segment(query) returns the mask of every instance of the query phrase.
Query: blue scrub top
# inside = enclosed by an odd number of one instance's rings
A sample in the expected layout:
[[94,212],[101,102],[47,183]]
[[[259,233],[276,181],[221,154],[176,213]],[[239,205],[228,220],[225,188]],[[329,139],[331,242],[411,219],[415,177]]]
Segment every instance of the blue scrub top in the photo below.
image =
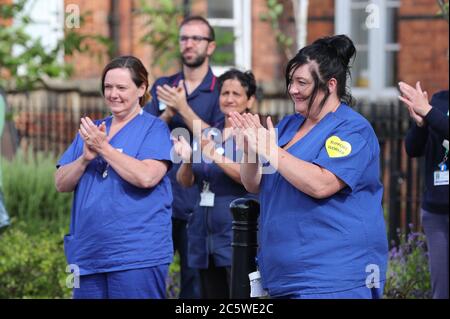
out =
[[[199,191],[202,191],[204,181],[209,182],[210,186],[209,190],[215,194],[214,207],[200,207],[200,198],[197,198],[194,212],[189,219],[188,226],[188,267],[204,269],[208,268],[210,254],[213,259],[216,267],[230,267],[232,256],[232,215],[229,207],[231,202],[238,198],[255,198],[256,196],[248,193],[243,185],[236,182],[232,179],[216,164],[207,159],[207,163],[202,158],[202,163],[193,163],[192,167],[195,178],[195,184]],[[242,156],[242,152],[237,149],[234,139],[231,137],[225,141],[221,141],[216,144],[216,149],[221,148],[227,152],[224,155],[235,162],[240,163]],[[216,128],[222,131],[224,127],[224,123],[216,124]],[[193,143],[198,145],[198,140]],[[200,146],[198,150],[200,153]]]
[[[388,255],[387,240],[382,205],[383,187],[380,180],[379,144],[371,125],[359,114],[346,105],[342,103],[336,112],[327,114],[310,132],[287,150],[291,155],[329,170],[347,184],[346,188],[326,199],[315,199],[297,189],[278,173],[263,175],[260,187],[261,216],[258,260],[264,286],[272,296],[283,296],[295,293],[330,293],[365,286],[366,280],[370,275],[377,277],[378,272],[370,269],[379,269],[379,280],[384,282]],[[286,116],[278,126],[278,144],[281,148],[290,141],[306,119],[299,114]]]
[[[170,181],[166,175],[155,187],[148,189],[139,188],[122,179],[100,156],[89,163],[75,190],[72,208],[70,233],[64,237],[65,251],[68,264],[77,264],[81,275],[141,268],[167,264],[172,261],[173,251],[171,232],[171,206],[172,198]],[[124,153],[139,160],[151,159],[170,162],[170,152],[172,145],[167,125],[159,119],[145,112],[142,112],[129,122],[110,140],[110,144]],[[82,155],[84,142],[78,133],[73,142],[58,161],[58,167],[73,162]],[[112,122],[112,116],[104,119],[108,133]],[[109,171],[105,179],[102,175],[105,170]],[[103,120],[95,122],[99,125]]]
[[[217,80],[210,67],[208,72],[202,82],[191,94],[187,95],[187,102],[195,113],[205,122],[212,126],[223,120],[223,114],[220,110],[219,103],[219,96]],[[176,180],[176,173],[181,164],[174,164],[172,168],[169,172],[169,177],[172,183],[172,188],[174,200],[173,203],[173,216],[179,219],[188,220],[189,216],[193,211],[195,205],[195,201],[199,195],[197,188],[193,187],[187,188],[183,188]],[[184,74],[181,72],[171,76],[159,78],[154,84],[151,89],[152,100],[144,108],[144,110],[155,116],[159,116],[163,113],[159,109],[159,101],[156,94],[156,88],[165,84],[172,86],[177,86],[180,80],[184,79]],[[190,136],[185,136],[185,138],[192,142],[192,132],[189,131],[181,116],[177,113],[168,124],[172,134],[174,129],[179,128],[183,128],[189,132]]]

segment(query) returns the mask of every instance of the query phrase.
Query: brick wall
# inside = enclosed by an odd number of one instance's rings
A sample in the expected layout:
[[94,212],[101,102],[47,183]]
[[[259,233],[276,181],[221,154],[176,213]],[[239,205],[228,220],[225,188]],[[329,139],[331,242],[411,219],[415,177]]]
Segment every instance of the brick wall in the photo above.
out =
[[309,1],[308,16],[307,44],[311,44],[316,39],[326,36],[334,35],[334,21],[335,9],[333,0],[316,0],[312,1]]
[[[398,68],[398,79],[412,83],[421,80],[423,86],[430,94],[449,87],[449,67],[448,56],[449,44],[448,37],[449,26],[447,22],[435,14],[440,10],[435,0],[409,0],[400,2],[398,28],[398,41],[401,47],[397,58]],[[333,0],[315,0],[309,2],[307,43],[310,43],[316,39],[325,36],[334,34],[334,21],[335,9]]]
[[260,20],[260,15],[268,11],[265,0],[253,0],[252,5],[252,65],[253,71],[258,82],[263,82],[270,83],[275,81],[282,76],[281,65],[283,61],[273,32],[269,23]]
[[[84,25],[77,31],[83,34],[97,34],[108,37],[109,35],[108,16],[110,8],[110,1],[66,0],[64,5],[73,4],[79,7],[81,15],[85,17]],[[104,65],[109,59],[103,47],[93,41],[87,41],[91,48],[90,52],[86,54],[76,54],[71,57],[66,57],[66,61],[73,64],[75,68],[74,78],[95,78],[99,77]],[[87,12],[92,12],[88,16]]]
[[399,41],[401,48],[398,57],[399,75],[399,79],[410,83],[414,83],[420,79],[423,88],[427,90],[430,95],[449,86],[449,63],[448,58],[449,42],[448,38],[449,34],[449,24],[443,19],[435,17],[439,9],[435,0],[413,0],[409,1],[402,1],[402,5],[399,11]]
[[[133,55],[141,59],[145,66],[150,70],[151,60],[151,47],[141,43],[140,40],[147,30],[144,27],[145,17],[135,15],[136,6],[139,1],[133,1],[119,1],[118,18],[120,22],[119,33],[119,44],[116,53],[119,55]],[[109,23],[111,7],[110,6],[111,2],[107,1],[67,0],[66,5],[69,3],[78,5],[82,15],[91,12],[91,14],[86,16],[85,22],[78,32],[85,34],[95,34],[110,37],[111,33]],[[104,47],[90,40],[91,50],[88,54],[76,54],[72,57],[66,57],[66,61],[75,65],[75,70],[74,79],[85,78],[99,78],[102,70],[104,66],[110,59]],[[150,73],[150,78],[153,79],[154,75]]]
[[[398,32],[398,38],[401,48],[398,57],[398,78],[411,83],[420,79],[430,94],[448,86],[448,23],[436,17],[436,13],[439,9],[435,0],[410,0],[401,2],[399,13]],[[283,88],[282,81],[286,60],[277,43],[269,22],[261,21],[260,17],[267,9],[265,0],[252,0],[252,68],[259,83],[264,83],[266,93],[276,92]],[[133,1],[120,1],[120,41],[119,54],[132,54],[142,59],[144,63],[150,72],[150,81],[164,73],[170,73],[174,70],[164,72],[155,67],[151,67],[152,52],[150,47],[139,42],[145,31],[143,17],[137,17],[132,13],[138,6],[139,1]],[[334,34],[334,21],[335,9],[333,0],[315,0],[309,2],[307,44],[318,38]],[[97,33],[109,36],[108,16],[110,11],[110,1],[103,1],[71,0],[70,3],[78,4],[82,12],[93,11],[92,16],[87,18],[85,26],[79,32],[85,32],[93,30]],[[109,60],[105,53],[97,52],[100,48],[94,45],[94,53],[87,55],[77,55],[68,61],[76,62],[76,78],[98,77],[105,62],[98,59]],[[295,29],[293,13],[290,0],[282,0],[286,7],[283,13],[282,26],[288,35],[295,37]],[[207,15],[207,0],[191,0],[193,14]]]

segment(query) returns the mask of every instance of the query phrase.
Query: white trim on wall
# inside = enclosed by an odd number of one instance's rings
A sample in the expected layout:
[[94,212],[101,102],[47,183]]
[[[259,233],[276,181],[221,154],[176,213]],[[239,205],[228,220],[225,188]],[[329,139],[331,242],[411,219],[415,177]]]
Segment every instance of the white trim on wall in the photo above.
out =
[[[225,66],[212,66],[214,73],[218,76],[230,68],[235,67],[244,70],[250,70],[252,67],[252,55],[251,37],[252,35],[251,30],[252,26],[251,19],[252,0],[233,0],[233,19],[219,19],[208,16],[208,20],[213,27],[229,27],[234,28],[234,34],[235,38],[234,47],[235,65]],[[220,2],[224,0],[216,0]]]

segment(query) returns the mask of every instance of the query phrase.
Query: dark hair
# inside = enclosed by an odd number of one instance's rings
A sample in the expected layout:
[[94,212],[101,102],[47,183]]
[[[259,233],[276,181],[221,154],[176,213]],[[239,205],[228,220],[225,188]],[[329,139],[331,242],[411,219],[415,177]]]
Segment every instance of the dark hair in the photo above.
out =
[[148,78],[148,73],[146,69],[142,63],[139,59],[133,56],[121,56],[115,58],[110,62],[106,65],[102,73],[102,77],[101,88],[103,96],[104,94],[104,83],[107,72],[113,69],[120,68],[125,68],[129,70],[131,75],[132,80],[138,88],[143,84],[145,84],[145,94],[139,99],[139,103],[142,107],[146,104],[150,97],[148,90],[149,85]]
[[210,41],[215,41],[215,32],[214,30],[208,21],[208,20],[201,16],[189,16],[185,18],[184,19],[179,26],[179,30],[180,29],[185,25],[195,21],[196,22],[200,22],[204,24],[208,27],[209,33],[209,35],[208,36]]
[[252,72],[250,71],[243,72],[239,70],[235,69],[231,69],[221,75],[218,79],[218,87],[220,92],[225,81],[231,79],[235,79],[239,81],[241,85],[245,90],[248,99],[256,94],[256,83],[255,78]]
[[319,90],[325,91],[325,95],[318,108],[321,109],[328,98],[330,93],[327,86],[328,81],[332,78],[337,79],[337,95],[340,100],[348,105],[352,105],[354,101],[346,84],[347,76],[351,77],[349,63],[356,53],[356,49],[351,39],[345,35],[337,35],[328,37],[321,38],[315,41],[311,44],[301,49],[287,64],[285,75],[286,86],[288,91],[290,86],[293,74],[297,68],[314,61],[318,64],[316,68],[313,64],[310,69],[315,85],[309,101],[308,112],[309,112],[316,97]]

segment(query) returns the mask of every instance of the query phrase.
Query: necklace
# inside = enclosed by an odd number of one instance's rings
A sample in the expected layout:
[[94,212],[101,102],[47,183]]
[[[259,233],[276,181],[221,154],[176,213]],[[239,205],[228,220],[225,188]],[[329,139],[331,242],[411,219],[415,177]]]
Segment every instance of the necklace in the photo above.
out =
[[[136,110],[137,108],[138,112],[135,112],[136,114],[132,116],[125,122],[120,126],[119,130],[125,125],[129,122],[136,116],[139,114],[140,115],[144,114],[143,113],[143,109],[138,106],[136,106]],[[108,170],[110,166],[108,162],[102,174],[103,179],[106,179],[108,175]],[[118,151],[122,153],[123,151],[123,149],[115,149]],[[114,115],[111,115],[112,119],[116,118],[114,116]]]

